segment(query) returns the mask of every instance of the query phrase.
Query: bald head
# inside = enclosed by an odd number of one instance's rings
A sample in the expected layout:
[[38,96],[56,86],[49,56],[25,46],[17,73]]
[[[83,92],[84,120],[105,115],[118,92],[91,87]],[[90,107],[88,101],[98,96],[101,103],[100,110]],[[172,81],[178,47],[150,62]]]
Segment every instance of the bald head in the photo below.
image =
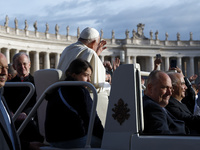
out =
[[2,88],[4,86],[7,79],[8,71],[8,65],[7,60],[4,54],[0,53],[0,88]]
[[148,96],[162,107],[164,107],[168,104],[170,96],[171,96],[172,92],[172,85],[171,80],[167,74],[165,72],[157,70],[155,70],[150,73],[150,74],[147,81],[147,91],[144,93]]

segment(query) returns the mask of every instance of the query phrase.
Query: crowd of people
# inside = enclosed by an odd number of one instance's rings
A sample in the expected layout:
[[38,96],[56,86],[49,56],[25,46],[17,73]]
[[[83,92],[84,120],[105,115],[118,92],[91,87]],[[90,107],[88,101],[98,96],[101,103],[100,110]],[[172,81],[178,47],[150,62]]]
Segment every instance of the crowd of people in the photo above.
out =
[[[200,130],[198,127],[200,123],[200,98],[199,94],[200,85],[191,84],[197,77],[197,75],[186,78],[179,67],[169,69],[177,72],[165,72],[157,69],[162,62],[161,58],[157,58],[154,63],[155,67],[148,77],[147,81],[142,77],[144,121],[144,134],[164,134],[193,135],[200,134]],[[62,76],[62,80],[69,81],[80,81],[91,82],[97,90],[98,95],[97,114],[95,120],[91,145],[93,147],[100,147],[103,134],[107,110],[109,93],[105,89],[112,84],[112,77],[115,71],[120,65],[120,60],[117,56],[114,61],[106,61],[102,63],[99,57],[102,51],[106,49],[106,41],[101,39],[98,31],[94,28],[87,27],[81,33],[77,42],[66,47],[61,55],[57,68],[63,72]],[[31,119],[19,137],[16,133],[16,131],[25,119],[36,102],[36,92],[31,98],[29,102],[19,115],[14,123],[11,118],[23,101],[29,91],[28,87],[22,87],[18,88],[12,87],[4,87],[5,82],[31,82],[34,86],[34,78],[29,72],[31,65],[29,56],[25,52],[20,52],[14,55],[12,65],[8,65],[6,57],[0,52],[0,88],[1,92],[0,103],[0,149],[31,150],[38,150],[40,146],[44,146],[43,142],[45,138],[40,135],[38,126],[37,113]],[[46,112],[45,129],[45,137],[50,146],[61,148],[80,148],[85,146],[92,105],[92,95],[87,87],[79,86],[71,86],[67,87],[61,87],[46,96],[47,101],[48,100]]]

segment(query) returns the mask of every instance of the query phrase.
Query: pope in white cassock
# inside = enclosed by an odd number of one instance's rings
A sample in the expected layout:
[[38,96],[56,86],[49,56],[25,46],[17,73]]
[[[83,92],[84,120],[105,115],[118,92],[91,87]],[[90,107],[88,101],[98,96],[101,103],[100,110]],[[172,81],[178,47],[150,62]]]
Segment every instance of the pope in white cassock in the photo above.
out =
[[105,77],[106,73],[105,68],[99,57],[99,56],[104,49],[106,49],[107,48],[103,46],[107,43],[103,39],[100,43],[100,37],[99,33],[96,29],[88,27],[81,32],[80,37],[76,43],[72,44],[65,48],[61,55],[57,69],[58,69],[62,70],[63,74],[63,79],[66,77],[65,72],[72,61],[77,58],[81,58],[88,61],[91,65],[93,69],[92,77],[91,78],[91,82],[95,87],[96,88],[98,93],[98,97],[97,112],[101,120],[103,125],[105,125],[105,119],[107,111],[108,99],[108,93],[105,89],[105,86],[109,84],[105,84]]

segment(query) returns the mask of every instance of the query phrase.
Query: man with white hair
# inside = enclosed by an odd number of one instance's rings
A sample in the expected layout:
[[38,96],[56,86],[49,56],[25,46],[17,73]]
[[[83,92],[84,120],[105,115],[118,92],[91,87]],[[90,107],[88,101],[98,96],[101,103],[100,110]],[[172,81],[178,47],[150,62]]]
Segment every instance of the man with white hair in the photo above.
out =
[[106,72],[105,68],[99,57],[99,56],[104,49],[106,49],[107,48],[103,46],[107,43],[103,39],[100,43],[100,37],[99,32],[95,29],[90,27],[86,27],[81,33],[79,38],[77,42],[72,44],[65,48],[61,55],[61,57],[57,68],[63,71],[63,79],[66,77],[65,72],[72,61],[77,58],[81,58],[88,61],[91,65],[93,69],[93,73],[91,77],[91,82],[95,87],[97,89],[98,95],[98,100],[97,111],[103,125],[105,123],[105,119],[107,108],[108,99],[108,95],[106,91],[104,89],[105,78]]
[[[28,55],[24,52],[18,52],[20,53],[16,53],[13,57],[13,68],[17,71],[17,75],[11,80],[7,82],[29,82],[33,84],[34,86],[34,78],[29,72],[31,65],[30,59]],[[39,147],[42,143],[44,138],[40,135],[38,127],[37,114],[36,115],[32,117],[32,118],[22,132],[20,136],[20,141],[24,141],[21,144],[22,150],[26,150],[31,146],[36,146],[37,143]],[[12,114],[14,114],[22,103],[26,97],[30,90],[28,87],[5,87],[4,90],[4,94],[5,100]],[[29,114],[36,102],[36,93],[34,93],[27,105],[25,107],[19,115],[15,122],[15,126],[17,130],[19,127],[26,118],[28,114]]]

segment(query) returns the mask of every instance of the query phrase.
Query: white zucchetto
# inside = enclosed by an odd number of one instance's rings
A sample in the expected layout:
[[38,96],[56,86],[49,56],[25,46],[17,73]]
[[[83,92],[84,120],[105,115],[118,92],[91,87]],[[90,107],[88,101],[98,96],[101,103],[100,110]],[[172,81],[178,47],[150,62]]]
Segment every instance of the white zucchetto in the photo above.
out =
[[80,38],[89,40],[92,39],[99,37],[99,33],[96,29],[89,27],[85,28],[82,32],[81,31]]

